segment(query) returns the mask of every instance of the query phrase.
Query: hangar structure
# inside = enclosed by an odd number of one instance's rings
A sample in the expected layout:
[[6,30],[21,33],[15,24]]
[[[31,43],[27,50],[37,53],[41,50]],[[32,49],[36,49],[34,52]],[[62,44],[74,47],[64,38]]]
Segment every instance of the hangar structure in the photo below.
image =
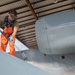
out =
[[[56,14],[54,13],[62,12],[70,10],[75,10],[75,1],[73,0],[0,0],[0,15],[7,15],[7,12],[12,9],[15,9],[18,13],[17,20],[19,23],[19,29],[17,34],[17,38],[24,44],[29,48],[36,48],[38,47],[36,39],[35,28],[35,24],[38,19],[47,15]],[[40,36],[39,37],[40,39]]]

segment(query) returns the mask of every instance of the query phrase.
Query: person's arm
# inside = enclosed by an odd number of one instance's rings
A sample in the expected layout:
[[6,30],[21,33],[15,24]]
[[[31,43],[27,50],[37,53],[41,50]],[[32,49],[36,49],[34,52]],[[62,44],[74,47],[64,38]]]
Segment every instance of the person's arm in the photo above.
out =
[[19,23],[15,23],[12,35],[11,36],[15,37],[19,27],[18,24]]
[[15,22],[13,32],[11,36],[9,37],[9,41],[13,41],[14,40],[14,36],[15,37],[19,27],[17,22],[16,24]]
[[17,26],[16,28],[15,26],[13,32],[11,36],[15,37],[18,30]]

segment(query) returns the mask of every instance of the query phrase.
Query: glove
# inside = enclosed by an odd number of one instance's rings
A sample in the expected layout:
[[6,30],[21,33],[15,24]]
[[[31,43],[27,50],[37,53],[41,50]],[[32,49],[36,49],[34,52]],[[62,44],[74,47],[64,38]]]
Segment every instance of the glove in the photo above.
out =
[[11,42],[12,40],[13,42],[13,38],[14,39],[11,35],[8,40]]

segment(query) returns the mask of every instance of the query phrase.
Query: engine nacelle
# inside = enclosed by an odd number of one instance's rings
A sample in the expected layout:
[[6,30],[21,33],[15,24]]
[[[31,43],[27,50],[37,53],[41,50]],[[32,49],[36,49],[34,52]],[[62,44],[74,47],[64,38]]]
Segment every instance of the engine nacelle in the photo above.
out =
[[38,47],[41,52],[45,54],[59,54],[74,53],[75,51],[75,11],[65,11],[67,12],[62,12],[46,16],[42,18],[41,18],[38,20],[37,21],[35,25],[36,36]]

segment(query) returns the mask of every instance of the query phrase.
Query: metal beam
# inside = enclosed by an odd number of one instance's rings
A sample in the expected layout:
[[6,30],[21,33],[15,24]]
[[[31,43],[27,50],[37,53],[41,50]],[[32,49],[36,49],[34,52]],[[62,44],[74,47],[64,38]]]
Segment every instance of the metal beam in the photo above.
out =
[[27,37],[25,36],[20,37],[18,38],[25,39],[37,37],[34,35],[32,35]]
[[19,35],[21,35],[24,34],[22,35],[30,33],[35,33],[35,30],[32,31],[20,33],[17,34]]
[[25,43],[32,44],[37,44],[37,42],[35,41],[24,41]]
[[37,36],[34,35],[30,35],[32,36],[24,37],[26,36],[20,37],[18,35],[19,38],[24,39],[33,38]]
[[32,41],[36,40],[36,37],[32,37],[33,38],[22,39],[23,40],[24,40],[28,41],[28,40]]
[[20,23],[28,21],[33,19],[35,18],[31,18],[24,20],[18,22]]
[[36,42],[26,42],[27,45],[32,45],[30,46],[34,45],[38,45],[37,44]]
[[[0,15],[6,13],[11,10],[13,9],[11,7],[11,9],[4,11],[0,12]],[[26,7],[28,6],[24,5],[19,7],[13,8],[15,10],[20,9],[24,7]]]
[[16,0],[14,1],[13,1],[3,4],[0,5],[0,8],[3,6],[14,3],[22,0]]
[[[7,4],[0,5],[0,7],[5,5],[9,5],[8,4],[20,1],[22,0],[15,0],[15,1],[7,3]],[[27,5],[23,5],[25,6],[22,6],[14,8],[16,10],[27,7]],[[12,9],[8,10],[5,11],[1,12],[0,11],[0,15],[6,13]],[[40,0],[42,1],[38,1],[31,3],[33,4],[38,3],[46,0]],[[28,11],[29,11],[29,10],[28,9]]]
[[74,9],[74,7],[69,7],[71,8],[68,8],[61,10],[50,13],[38,16],[41,17],[53,14],[64,11],[72,9]]
[[33,33],[28,34],[30,35],[26,34],[28,35],[23,34],[19,35],[18,34],[16,35],[21,37],[20,38],[23,36],[27,37],[28,36],[35,35],[34,31]]
[[75,4],[75,2],[74,2],[60,6],[49,9],[41,11],[42,12],[37,12],[37,14],[44,12],[49,11],[60,8],[71,5]]
[[35,21],[33,21],[31,22],[20,25],[18,26],[21,28],[26,26],[35,24]]
[[24,33],[29,32],[35,30],[34,26],[33,28],[29,28],[25,30],[25,29],[22,30],[17,33],[19,33],[26,32]]
[[38,48],[38,45],[35,45],[31,46],[30,44],[29,48],[31,49],[34,48]]
[[[50,3],[52,4],[48,4],[40,7],[33,8],[36,10],[40,8],[42,8],[47,6],[56,5],[54,3]],[[33,14],[30,14],[23,16],[17,18],[19,19],[27,17],[32,15]],[[29,12],[29,10],[24,11],[17,14],[19,14],[26,13],[24,12]],[[67,1],[68,0],[64,0],[62,1],[57,2],[60,3]],[[39,3],[39,2],[35,2],[38,3]],[[36,3],[31,3],[34,4]],[[44,1],[46,0],[42,0]],[[41,2],[43,1],[39,1]],[[36,14],[38,14],[37,12]]]
[[18,30],[18,32],[26,31],[26,30],[35,29],[35,27],[29,27],[31,28],[27,28],[25,29],[25,28],[21,30]]
[[38,18],[31,4],[29,0],[23,0],[26,1],[27,4],[31,11],[34,16],[34,17],[37,21]]
[[32,35],[36,35],[35,34],[34,30],[33,32],[31,32],[27,34],[21,33],[22,34],[17,34],[17,36],[22,35],[28,36]]
[[17,36],[22,39],[25,39],[35,37],[37,36],[33,34],[34,35],[27,36],[23,35],[19,36],[21,35]]
[[31,26],[26,26],[22,28],[19,28],[18,32],[21,31],[25,31],[31,29],[35,29],[35,26],[33,25],[29,25]]

